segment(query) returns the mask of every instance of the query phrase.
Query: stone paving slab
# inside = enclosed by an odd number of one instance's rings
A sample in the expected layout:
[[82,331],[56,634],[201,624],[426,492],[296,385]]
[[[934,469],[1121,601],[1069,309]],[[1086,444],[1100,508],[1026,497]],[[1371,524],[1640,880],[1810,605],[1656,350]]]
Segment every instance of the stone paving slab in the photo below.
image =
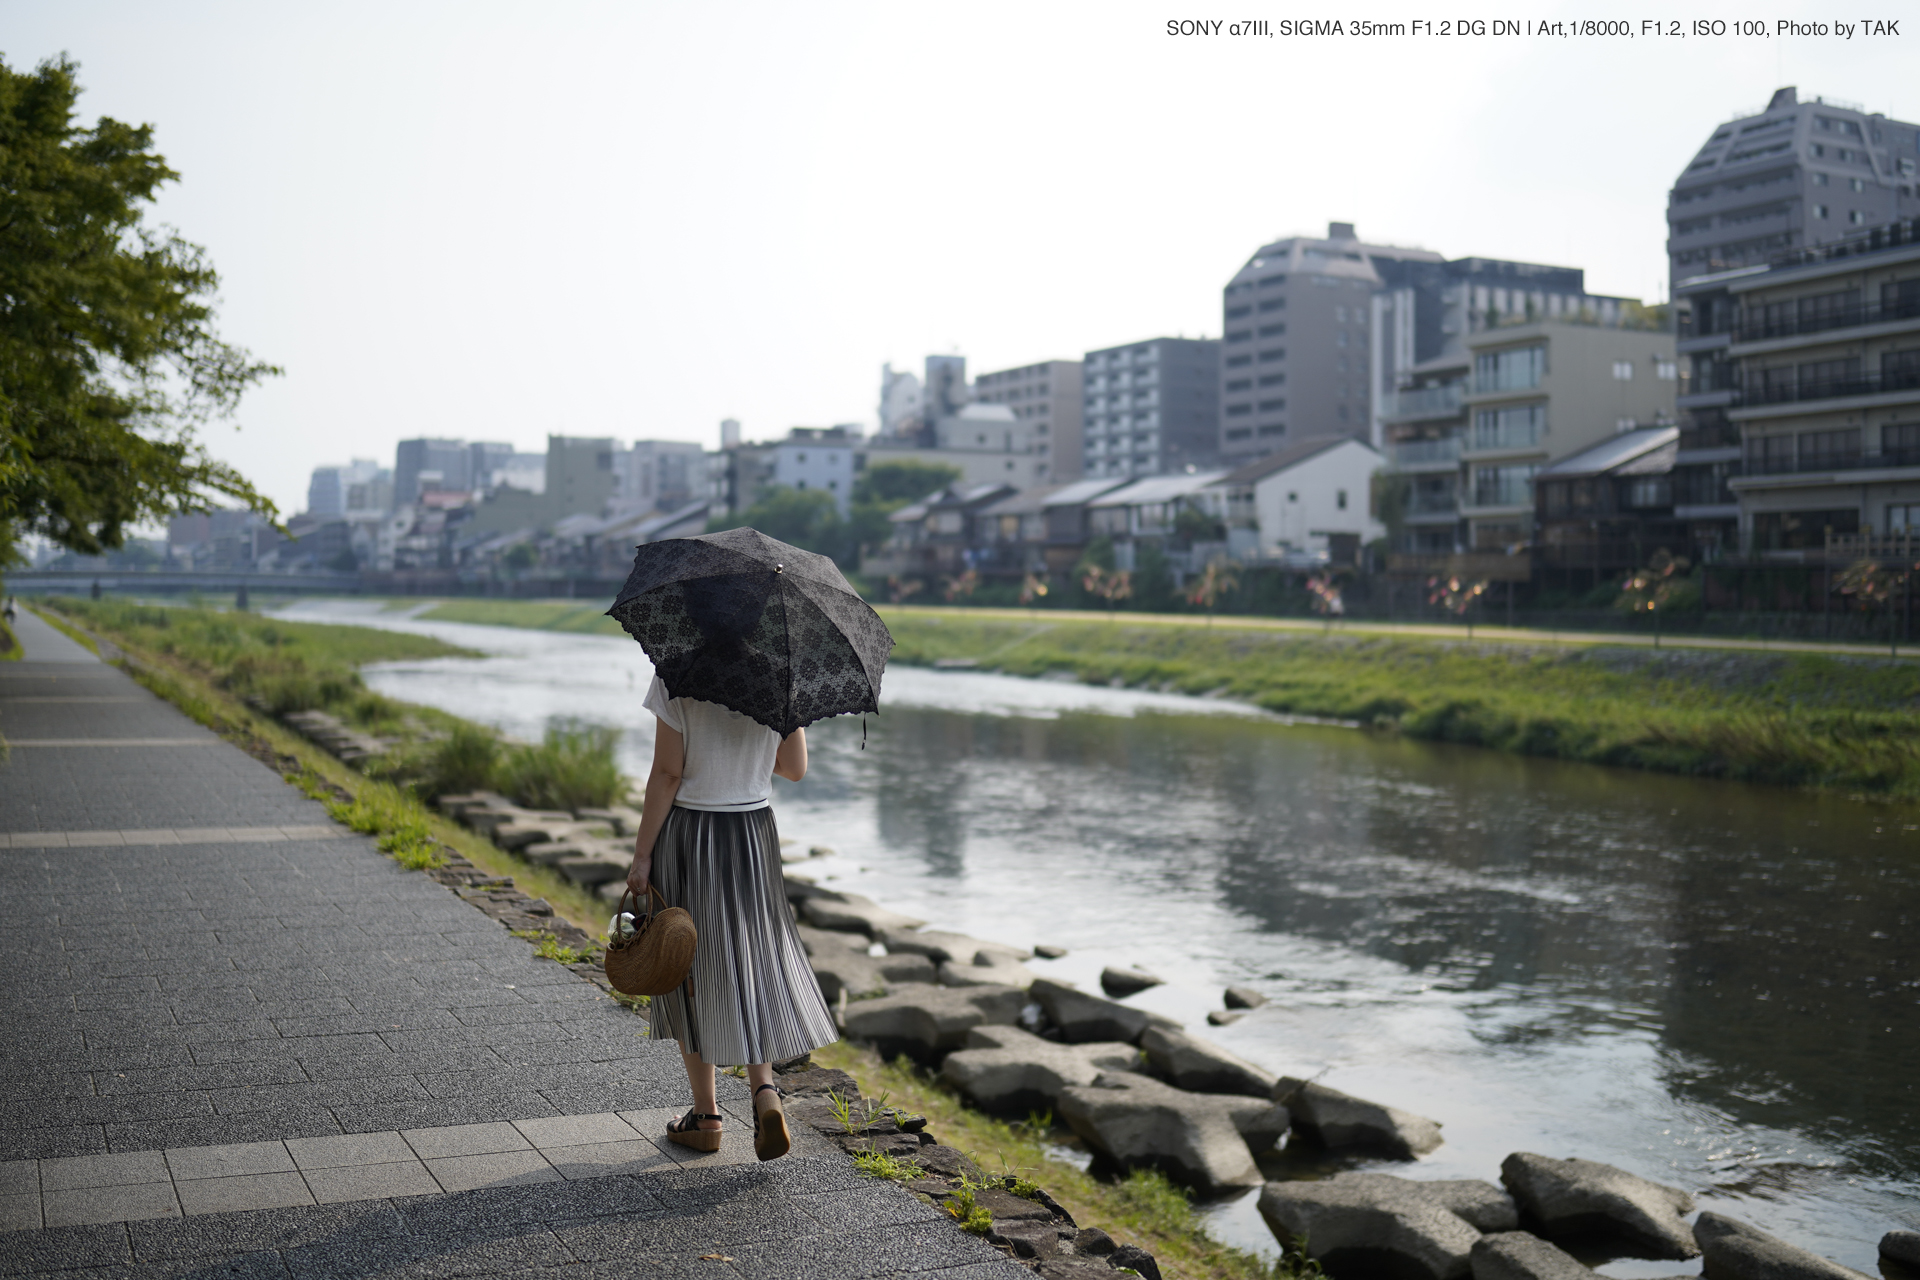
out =
[[[813,1131],[795,1124],[795,1154],[762,1166],[751,1152],[751,1108],[742,1082],[722,1079],[722,1107],[730,1122],[720,1153],[704,1156],[663,1140],[664,1121],[688,1103],[676,1048],[646,1040],[642,1022],[428,877],[407,873],[243,752],[217,741],[192,748],[38,747],[18,752],[0,774],[0,991],[9,1015],[0,1031],[0,1066],[11,1086],[0,1104],[0,1275],[353,1277],[485,1275],[534,1268],[574,1277],[1031,1276],[897,1186],[863,1179]],[[203,730],[55,632],[84,661],[11,663],[0,674],[0,732],[37,720],[36,739],[202,739]]]

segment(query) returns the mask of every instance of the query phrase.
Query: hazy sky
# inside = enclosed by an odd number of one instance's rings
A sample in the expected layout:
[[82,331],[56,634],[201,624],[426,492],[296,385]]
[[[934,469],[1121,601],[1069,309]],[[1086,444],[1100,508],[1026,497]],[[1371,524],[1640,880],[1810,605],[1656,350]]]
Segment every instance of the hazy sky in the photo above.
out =
[[[1664,192],[1712,127],[1788,84],[1910,120],[1920,117],[1920,16],[1897,36],[1644,37],[1632,12],[1633,37],[1169,37],[1168,18],[1236,18],[1189,4],[482,3],[244,4],[0,0],[0,53],[17,69],[64,51],[81,63],[82,113],[149,122],[181,178],[158,213],[209,249],[224,278],[223,332],[288,372],[251,396],[210,444],[293,512],[313,466],[368,455],[391,462],[395,440],[420,433],[504,440],[539,451],[548,433],[716,440],[718,419],[738,416],[752,440],[798,425],[873,420],[881,362],[916,368],[927,351],[962,351],[975,373],[1161,334],[1218,334],[1220,287],[1262,242],[1351,220],[1367,239],[1586,268],[1589,289],[1656,300],[1664,292]],[[1686,17],[1832,20],[1831,4],[1703,5]],[[1452,17],[1595,17],[1593,4],[1478,7],[1469,0]],[[1368,15],[1403,22],[1433,10],[1379,3]],[[1241,17],[1342,16],[1258,5]]]

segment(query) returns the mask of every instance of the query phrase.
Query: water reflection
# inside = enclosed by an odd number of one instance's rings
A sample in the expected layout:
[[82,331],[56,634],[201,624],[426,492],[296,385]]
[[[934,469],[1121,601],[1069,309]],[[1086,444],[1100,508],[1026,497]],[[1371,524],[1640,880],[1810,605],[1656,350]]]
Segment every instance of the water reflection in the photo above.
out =
[[[818,726],[808,781],[775,791],[782,831],[840,852],[813,865],[836,882],[944,925],[1016,943],[1057,942],[1072,952],[1043,971],[1091,986],[1105,963],[1145,964],[1170,980],[1136,1001],[1196,1025],[1230,982],[1258,985],[1274,1002],[1213,1038],[1274,1070],[1325,1072],[1327,1083],[1436,1117],[1449,1139],[1418,1176],[1490,1178],[1513,1149],[1602,1159],[1696,1191],[1704,1201],[1870,1272],[1877,1236],[1895,1226],[1920,1227],[1919,969],[1920,867],[1912,812],[1745,787],[1509,757],[1329,728],[1281,726],[1252,714],[1154,695],[967,675],[896,670],[863,752],[857,722]],[[651,749],[651,726],[636,707],[650,671],[626,641],[402,622],[501,654],[478,663],[396,664],[369,674],[374,687],[526,733],[548,714],[585,714],[629,726],[622,759],[637,772]],[[1222,1231],[1248,1245],[1268,1241],[1249,1200],[1222,1208]]]

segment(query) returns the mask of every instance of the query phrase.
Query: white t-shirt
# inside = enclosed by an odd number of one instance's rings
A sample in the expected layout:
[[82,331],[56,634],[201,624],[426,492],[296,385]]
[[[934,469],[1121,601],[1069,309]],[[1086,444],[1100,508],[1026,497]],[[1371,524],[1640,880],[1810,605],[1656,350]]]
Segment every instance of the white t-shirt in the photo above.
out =
[[685,749],[682,782],[675,799],[676,805],[702,811],[747,811],[765,807],[770,803],[772,773],[781,737],[749,717],[717,704],[688,698],[671,698],[662,680],[656,675],[642,704],[664,724],[683,734]]

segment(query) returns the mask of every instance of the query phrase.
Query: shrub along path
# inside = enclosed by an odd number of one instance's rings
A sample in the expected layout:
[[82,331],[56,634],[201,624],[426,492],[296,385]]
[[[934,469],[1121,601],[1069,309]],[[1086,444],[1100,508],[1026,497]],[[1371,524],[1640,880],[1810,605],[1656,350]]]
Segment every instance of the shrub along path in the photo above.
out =
[[768,1166],[753,1161],[745,1086],[723,1079],[730,1138],[717,1157],[694,1157],[655,1138],[665,1114],[687,1102],[675,1048],[646,1041],[641,1022],[426,876],[405,871],[281,779],[38,620],[22,623],[25,659],[0,668],[0,721],[13,747],[0,782],[0,986],[9,1015],[0,1034],[0,1274],[111,1273],[281,1275],[483,1274],[541,1267],[584,1277],[882,1275],[954,1268],[966,1276],[1027,1275],[898,1187],[857,1179],[844,1157],[797,1130],[795,1154]]

